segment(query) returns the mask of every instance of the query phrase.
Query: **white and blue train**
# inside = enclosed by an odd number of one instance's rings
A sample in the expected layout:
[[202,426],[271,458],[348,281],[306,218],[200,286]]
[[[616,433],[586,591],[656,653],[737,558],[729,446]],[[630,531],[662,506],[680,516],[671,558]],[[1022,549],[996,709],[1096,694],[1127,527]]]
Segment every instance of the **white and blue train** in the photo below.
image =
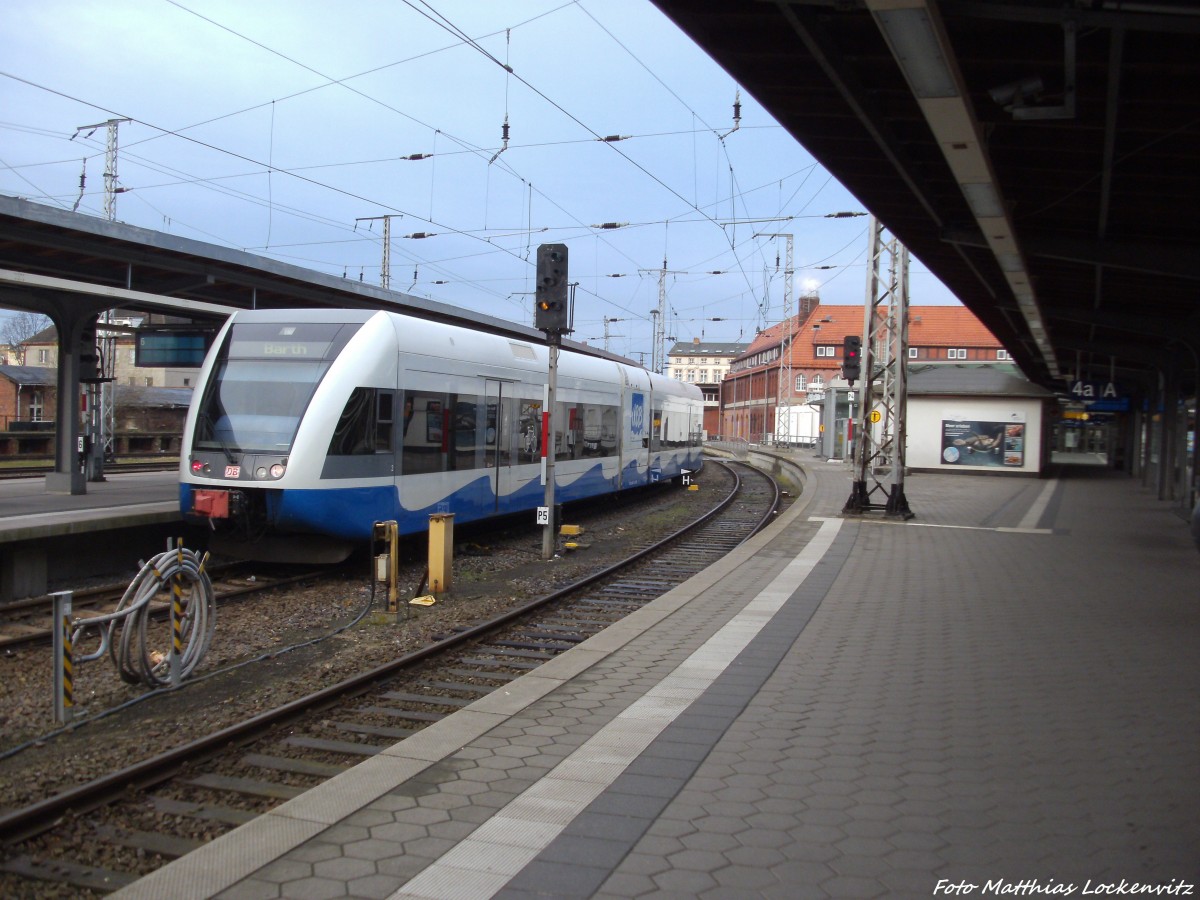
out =
[[675,478],[701,467],[702,398],[699,389],[608,358],[563,350],[559,356],[552,438],[544,428],[549,350],[539,343],[382,311],[313,309],[238,311],[216,337],[204,364],[185,425],[181,463],[180,508],[189,521],[206,521],[223,543],[253,554],[258,541],[264,558],[338,558],[372,537],[374,522],[397,521],[401,535],[425,531],[432,513],[454,513],[456,524],[533,509],[544,503],[543,446],[554,456],[555,502],[568,502]]

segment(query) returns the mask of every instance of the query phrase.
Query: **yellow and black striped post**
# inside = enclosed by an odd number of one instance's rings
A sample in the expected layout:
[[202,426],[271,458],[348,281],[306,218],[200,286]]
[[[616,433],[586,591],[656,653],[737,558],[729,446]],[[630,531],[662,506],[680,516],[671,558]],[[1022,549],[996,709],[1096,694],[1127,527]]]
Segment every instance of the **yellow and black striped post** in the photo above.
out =
[[182,680],[183,626],[184,614],[182,597],[183,589],[183,569],[184,565],[183,548],[183,539],[178,538],[176,548],[176,570],[171,578],[172,598],[170,617],[172,645],[169,660],[169,674],[170,682],[173,687],[178,687]]
[[55,722],[59,724],[69,724],[73,713],[73,651],[71,629],[72,603],[73,592],[69,591],[53,593],[53,642],[55,671],[54,676],[54,704]]

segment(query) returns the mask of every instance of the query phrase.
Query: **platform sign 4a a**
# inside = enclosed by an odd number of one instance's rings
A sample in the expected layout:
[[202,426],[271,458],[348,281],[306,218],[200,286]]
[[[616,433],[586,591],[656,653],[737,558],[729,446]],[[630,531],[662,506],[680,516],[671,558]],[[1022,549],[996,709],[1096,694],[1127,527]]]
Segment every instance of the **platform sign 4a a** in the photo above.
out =
[[1087,381],[1082,379],[1072,382],[1069,392],[1073,400],[1084,403],[1090,410],[1099,411],[1127,411],[1129,407],[1129,399],[1127,394],[1114,382]]

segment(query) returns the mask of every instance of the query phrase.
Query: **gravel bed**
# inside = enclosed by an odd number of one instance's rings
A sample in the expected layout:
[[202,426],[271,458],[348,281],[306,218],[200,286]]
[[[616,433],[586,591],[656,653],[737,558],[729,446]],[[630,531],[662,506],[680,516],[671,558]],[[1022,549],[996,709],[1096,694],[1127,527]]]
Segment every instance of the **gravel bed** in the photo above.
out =
[[[628,501],[600,503],[568,513],[567,521],[585,526],[579,549],[547,561],[541,560],[541,531],[460,530],[457,534],[453,591],[433,608],[404,607],[399,617],[386,612],[386,589],[380,585],[374,594],[367,573],[321,577],[256,594],[218,607],[216,633],[210,651],[181,690],[153,692],[144,686],[124,684],[107,657],[75,667],[75,727],[57,730],[53,724],[52,655],[48,646],[17,647],[0,655],[0,754],[23,747],[0,762],[0,809],[19,807],[85,782],[377,666],[423,646],[451,628],[484,620],[608,565],[686,524],[727,493],[733,480],[723,467],[706,466],[697,492],[664,486]],[[423,558],[404,564],[400,576],[402,602],[413,595],[423,569]],[[279,655],[239,666],[273,651]],[[316,639],[315,643],[285,652],[281,650]],[[160,626],[165,649],[168,626]],[[95,645],[77,648],[77,655],[90,651]]]

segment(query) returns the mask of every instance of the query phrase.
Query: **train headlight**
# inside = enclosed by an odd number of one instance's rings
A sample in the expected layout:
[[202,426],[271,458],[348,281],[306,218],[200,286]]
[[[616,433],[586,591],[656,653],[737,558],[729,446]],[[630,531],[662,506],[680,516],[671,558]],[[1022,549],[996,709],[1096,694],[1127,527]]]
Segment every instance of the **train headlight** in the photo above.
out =
[[274,478],[281,478],[285,471],[285,465],[278,463],[275,464],[270,467],[270,475]]
[[259,479],[266,479],[267,471],[265,467],[258,467],[255,473],[255,477]]
[[205,472],[208,468],[207,464],[200,460],[193,460],[191,463],[191,469],[193,473],[198,474]]

